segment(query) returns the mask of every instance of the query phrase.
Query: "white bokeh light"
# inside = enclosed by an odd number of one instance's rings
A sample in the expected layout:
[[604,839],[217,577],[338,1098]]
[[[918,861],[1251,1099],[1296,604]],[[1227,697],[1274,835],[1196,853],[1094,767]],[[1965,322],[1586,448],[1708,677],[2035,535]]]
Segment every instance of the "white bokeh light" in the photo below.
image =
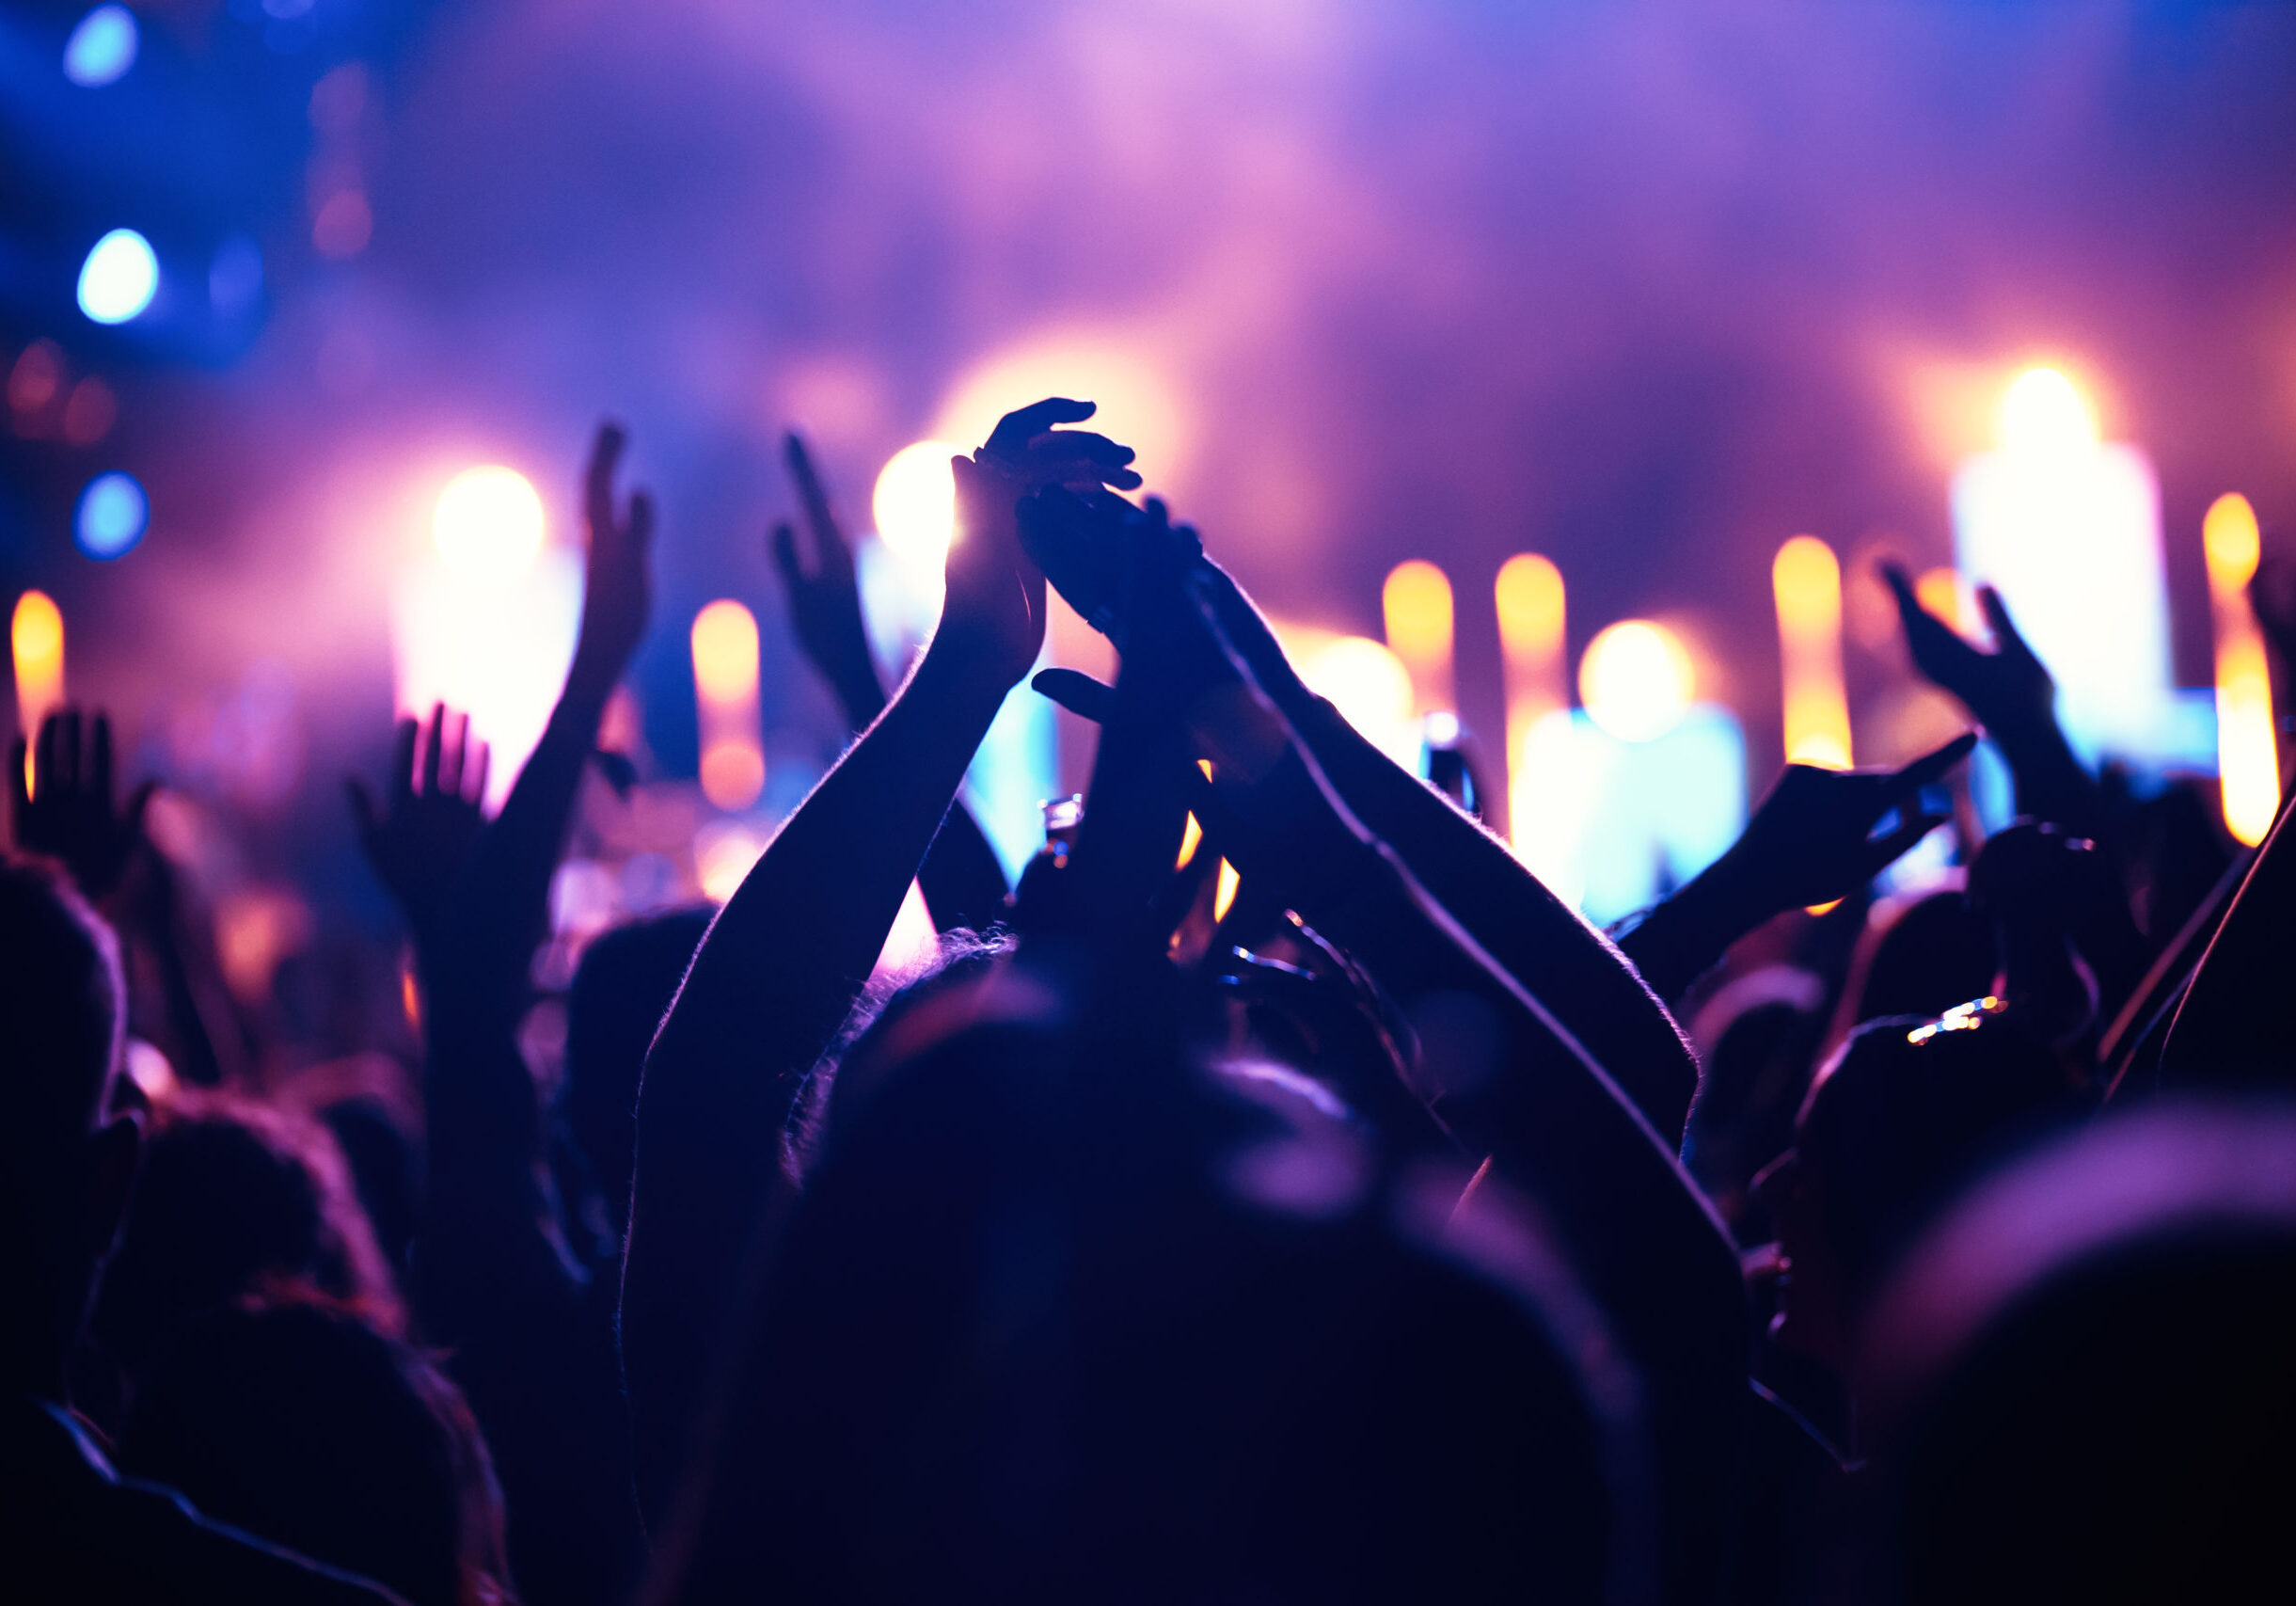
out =
[[77,283],[77,303],[86,316],[100,325],[118,325],[135,319],[151,304],[158,288],[158,264],[150,245],[138,232],[125,228],[111,231],[98,240],[85,260]]
[[451,568],[468,573],[497,576],[513,575],[530,566],[543,549],[546,517],[540,497],[530,481],[512,468],[492,465],[472,468],[455,476],[441,492],[434,514],[433,533],[437,552]]
[[1639,743],[1656,739],[1674,728],[1689,709],[1694,692],[1694,676],[1690,654],[1671,629],[1648,620],[1626,620],[1606,628],[1590,644],[1581,661],[1580,691],[1586,712],[1601,729],[1625,742]]

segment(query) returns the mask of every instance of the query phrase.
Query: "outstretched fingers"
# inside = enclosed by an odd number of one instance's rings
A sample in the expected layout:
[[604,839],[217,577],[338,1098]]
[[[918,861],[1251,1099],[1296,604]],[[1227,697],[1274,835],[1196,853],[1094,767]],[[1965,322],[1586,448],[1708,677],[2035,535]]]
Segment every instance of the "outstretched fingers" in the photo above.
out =
[[1055,667],[1041,671],[1030,681],[1034,690],[1068,711],[1097,723],[1105,723],[1115,699],[1115,688],[1077,670]]
[[1003,416],[986,443],[992,452],[1017,454],[1026,450],[1036,439],[1060,424],[1081,422],[1093,417],[1098,408],[1093,402],[1056,397],[1045,399]]
[[1906,796],[1936,782],[1963,761],[1974,748],[1978,739],[1975,732],[1964,732],[1930,753],[1909,762],[1889,777],[1888,794],[1892,800]]

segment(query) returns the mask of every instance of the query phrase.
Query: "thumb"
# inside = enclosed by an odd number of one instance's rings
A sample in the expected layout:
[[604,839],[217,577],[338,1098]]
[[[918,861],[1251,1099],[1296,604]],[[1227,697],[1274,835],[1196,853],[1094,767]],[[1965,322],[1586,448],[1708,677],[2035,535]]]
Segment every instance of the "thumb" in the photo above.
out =
[[2032,650],[2017,628],[2002,596],[1995,587],[1987,584],[1978,591],[1980,604],[2000,650],[2030,661],[2038,661]]
[[1863,879],[1870,879],[1908,851],[1932,831],[1951,820],[1948,815],[1914,815],[1897,830],[1868,845]]
[[1113,688],[1079,671],[1055,667],[1039,672],[1031,681],[1032,688],[1057,705],[1081,717],[1098,723],[1103,723],[1116,696]]

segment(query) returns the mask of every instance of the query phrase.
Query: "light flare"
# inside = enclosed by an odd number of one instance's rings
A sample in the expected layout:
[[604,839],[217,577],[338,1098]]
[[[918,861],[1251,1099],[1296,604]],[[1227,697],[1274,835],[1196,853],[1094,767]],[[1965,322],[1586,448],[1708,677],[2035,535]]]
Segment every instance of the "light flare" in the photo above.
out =
[[1845,770],[1851,765],[1851,736],[1843,664],[1843,611],[1840,566],[1829,546],[1814,536],[1797,535],[1781,544],[1773,562],[1773,586],[1781,645],[1784,745],[1787,761]]
[[750,609],[735,599],[720,598],[698,611],[689,632],[701,735],[700,781],[705,797],[716,807],[731,812],[749,808],[762,793],[767,771],[760,730],[758,628]]
[[1675,728],[1690,708],[1695,692],[1694,667],[1687,649],[1674,632],[1652,620],[1629,619],[1607,627],[1591,641],[1580,663],[1580,697],[1588,716],[1603,730],[1623,741],[1637,744],[1656,740]]
[[1387,576],[1381,594],[1386,645],[1405,666],[1412,683],[1415,709],[1420,715],[1455,707],[1453,653],[1454,621],[1452,588],[1443,569],[1429,561],[1414,559],[1396,565]]
[[2205,515],[2203,539],[2214,612],[2218,756],[2224,815],[2230,833],[2244,845],[2256,846],[2265,840],[2278,811],[2281,789],[2269,665],[2261,634],[2246,592],[2260,557],[2260,534],[2253,506],[2239,493],[2219,497]]

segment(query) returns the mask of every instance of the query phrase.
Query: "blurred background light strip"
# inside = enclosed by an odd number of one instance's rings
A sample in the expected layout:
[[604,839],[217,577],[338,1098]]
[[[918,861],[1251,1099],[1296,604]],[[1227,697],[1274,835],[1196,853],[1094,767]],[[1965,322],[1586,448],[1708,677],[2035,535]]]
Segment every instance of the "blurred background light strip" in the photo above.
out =
[[701,737],[700,783],[705,799],[722,811],[736,812],[749,808],[762,794],[766,777],[759,707],[759,635],[755,618],[745,605],[733,599],[718,599],[699,610],[689,631]]
[[2058,716],[2076,750],[2091,761],[2111,754],[2153,771],[2173,720],[2168,603],[2157,481],[2149,460],[2135,445],[2101,441],[2094,405],[2068,376],[2054,368],[2034,368],[2016,376],[2003,398],[1997,420],[1998,449],[1968,459],[1954,477],[1952,501],[1956,565],[1969,580],[1999,588],[2021,633],[2056,678]]
[[2229,494],[2218,498],[2205,515],[2203,538],[2214,615],[2218,756],[2224,815],[2228,829],[2243,845],[2261,844],[2277,812],[2281,792],[2269,669],[2264,644],[2246,590],[2258,564],[2260,542],[2256,516],[2244,496]]
[[1387,574],[1381,596],[1386,644],[1409,673],[1415,712],[1421,714],[1454,708],[1454,611],[1451,586],[1443,569],[1429,561],[1413,559],[1397,565]]
[[1532,732],[1544,719],[1567,708],[1564,584],[1558,567],[1543,554],[1524,553],[1510,557],[1499,568],[1494,590],[1505,677],[1506,760],[1511,840],[1521,846],[1533,827],[1528,813],[1536,780],[1527,762]]
[[1843,668],[1841,573],[1836,557],[1825,542],[1810,535],[1797,535],[1781,546],[1773,561],[1772,580],[1781,646],[1784,743],[1787,761],[1844,770],[1852,764],[1851,735]]
[[32,746],[41,721],[64,702],[64,622],[56,603],[43,592],[29,589],[20,596],[11,617],[11,645],[17,701],[19,729],[27,742],[26,785],[34,783]]

